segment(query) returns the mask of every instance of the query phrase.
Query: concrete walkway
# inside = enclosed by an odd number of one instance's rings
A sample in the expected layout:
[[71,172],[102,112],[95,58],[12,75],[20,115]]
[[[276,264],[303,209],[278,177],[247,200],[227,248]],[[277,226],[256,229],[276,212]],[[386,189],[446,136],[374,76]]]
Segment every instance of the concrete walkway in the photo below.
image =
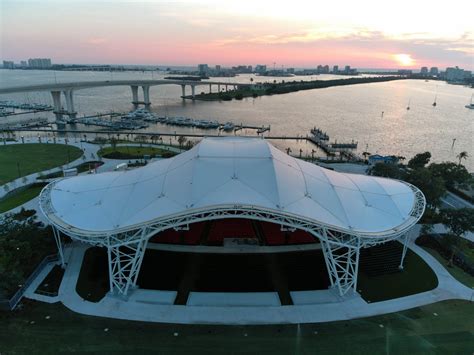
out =
[[[80,269],[85,252],[90,246],[79,243],[74,243],[68,258],[68,264],[59,293],[59,299],[65,306],[74,311],[83,314],[113,318],[143,321],[188,324],[261,324],[313,323],[352,319],[371,316],[400,311],[445,300],[454,299],[472,300],[474,291],[454,279],[444,267],[427,252],[414,244],[414,237],[418,235],[420,229],[418,225],[412,232],[412,240],[409,245],[410,249],[424,259],[437,275],[439,283],[436,289],[418,294],[381,302],[367,303],[357,293],[349,294],[343,298],[337,297],[333,299],[324,301],[315,292],[313,304],[306,298],[304,304],[289,306],[267,306],[263,307],[245,306],[232,306],[228,307],[210,306],[180,306],[161,301],[169,298],[169,292],[142,290],[131,294],[127,300],[117,296],[108,295],[96,304],[82,299],[75,291]],[[320,291],[327,298],[328,291]],[[158,302],[142,301],[156,299]]]

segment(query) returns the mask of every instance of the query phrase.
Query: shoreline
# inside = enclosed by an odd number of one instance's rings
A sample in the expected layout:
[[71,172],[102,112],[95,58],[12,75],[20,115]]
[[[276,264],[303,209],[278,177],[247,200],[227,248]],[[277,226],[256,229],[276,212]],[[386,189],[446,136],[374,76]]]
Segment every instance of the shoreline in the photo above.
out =
[[210,93],[202,93],[194,96],[188,95],[181,97],[184,99],[191,99],[205,101],[230,101],[234,99],[241,100],[247,97],[251,97],[255,98],[261,96],[267,96],[290,93],[305,90],[321,89],[336,86],[341,86],[363,84],[383,82],[398,80],[403,80],[407,79],[406,77],[394,76],[389,76],[385,77],[372,77],[339,79],[329,80],[296,81],[276,83],[254,84],[243,84],[241,89]]

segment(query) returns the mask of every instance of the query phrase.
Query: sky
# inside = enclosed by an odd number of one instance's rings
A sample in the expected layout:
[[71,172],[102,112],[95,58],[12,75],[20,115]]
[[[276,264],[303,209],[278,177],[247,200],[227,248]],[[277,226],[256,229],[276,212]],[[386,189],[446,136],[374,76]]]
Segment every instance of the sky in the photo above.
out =
[[261,64],[278,68],[310,68],[322,64],[368,68],[397,68],[418,69],[422,66],[459,66],[466,69],[474,69],[474,1],[464,0],[437,1],[415,0],[340,0],[336,1],[296,0],[171,1],[71,0],[52,1],[46,0],[0,0],[0,59],[17,61],[38,57],[50,57],[53,63],[173,65],[179,66],[203,64],[228,66],[242,64],[252,65]]

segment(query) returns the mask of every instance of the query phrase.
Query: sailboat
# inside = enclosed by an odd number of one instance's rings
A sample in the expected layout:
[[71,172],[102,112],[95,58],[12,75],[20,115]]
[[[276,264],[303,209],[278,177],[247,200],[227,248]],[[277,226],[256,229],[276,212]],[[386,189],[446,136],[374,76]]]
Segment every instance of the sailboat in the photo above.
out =
[[437,98],[437,94],[436,93],[434,101],[432,105],[432,106],[436,107],[437,105],[437,101],[436,103]]
[[473,97],[474,95],[472,95],[471,98],[470,104],[466,105],[465,106],[465,107],[470,109],[474,109]]
[[407,111],[410,110],[410,106],[411,98],[408,103],[408,105],[406,109]]

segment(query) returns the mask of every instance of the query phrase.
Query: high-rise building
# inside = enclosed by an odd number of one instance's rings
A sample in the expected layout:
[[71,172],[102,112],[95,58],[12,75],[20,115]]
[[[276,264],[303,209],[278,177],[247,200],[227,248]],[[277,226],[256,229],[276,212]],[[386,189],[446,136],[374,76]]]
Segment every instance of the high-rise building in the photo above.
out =
[[22,68],[26,68],[28,65],[27,61],[21,61],[21,63],[20,64]]
[[336,74],[340,71],[339,70],[338,65],[334,65],[333,68],[333,73]]
[[466,71],[456,66],[455,68],[451,67],[447,68],[445,72],[445,79],[449,82],[462,82],[467,79],[471,78],[471,73],[470,71]]
[[5,61],[4,59],[3,64],[3,68],[6,69],[14,69],[14,62],[12,61]]
[[257,64],[255,68],[255,72],[258,73],[265,73],[267,71],[267,67],[268,66],[264,65]]
[[51,63],[51,59],[49,58],[31,58],[29,59],[28,60],[28,66],[31,68],[40,69],[44,69],[51,68],[52,64]]
[[216,65],[215,68],[216,71],[221,71],[221,65]]
[[439,71],[437,67],[431,67],[430,70],[430,75],[437,76],[439,73]]
[[421,67],[420,72],[421,75],[426,76],[428,75],[428,68],[426,67]]
[[202,74],[206,74],[209,70],[208,64],[199,64],[198,67],[198,72]]

